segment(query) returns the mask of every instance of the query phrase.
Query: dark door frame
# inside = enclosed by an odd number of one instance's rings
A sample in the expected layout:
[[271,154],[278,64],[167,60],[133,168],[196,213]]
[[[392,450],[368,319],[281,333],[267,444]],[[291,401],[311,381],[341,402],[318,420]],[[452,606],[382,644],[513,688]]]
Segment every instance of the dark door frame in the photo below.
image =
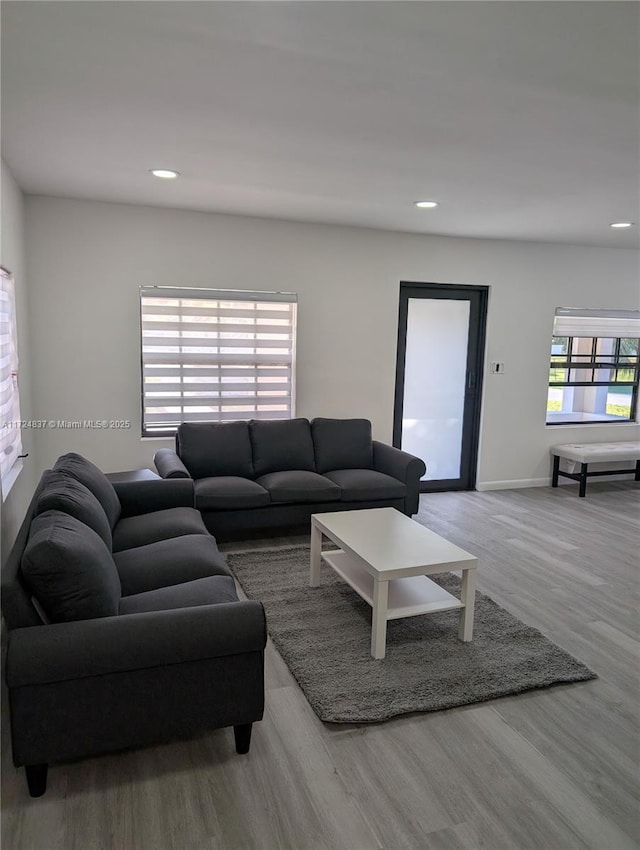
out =
[[404,397],[404,383],[406,360],[406,338],[409,298],[419,298],[470,301],[470,313],[461,455],[461,475],[459,479],[444,479],[420,482],[420,492],[475,489],[479,438],[489,286],[400,281],[397,354],[393,430],[393,445],[399,448],[401,444]]

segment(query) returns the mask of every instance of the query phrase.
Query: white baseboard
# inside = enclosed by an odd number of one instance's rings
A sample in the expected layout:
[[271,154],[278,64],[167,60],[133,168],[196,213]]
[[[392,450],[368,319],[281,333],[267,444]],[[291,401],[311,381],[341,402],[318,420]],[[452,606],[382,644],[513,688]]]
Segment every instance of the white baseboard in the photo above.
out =
[[[551,476],[544,478],[480,482],[476,484],[476,491],[485,491],[509,489],[518,489],[534,487],[551,486]],[[633,481],[632,475],[628,473],[621,475],[614,475],[588,479],[587,487],[595,481],[605,482],[624,481]],[[560,477],[558,482],[559,486],[572,485],[576,486],[578,482],[571,479]]]
[[509,489],[517,489],[534,487],[549,486],[551,483],[551,477],[543,478],[510,480],[481,482],[476,484],[476,490],[483,491]]

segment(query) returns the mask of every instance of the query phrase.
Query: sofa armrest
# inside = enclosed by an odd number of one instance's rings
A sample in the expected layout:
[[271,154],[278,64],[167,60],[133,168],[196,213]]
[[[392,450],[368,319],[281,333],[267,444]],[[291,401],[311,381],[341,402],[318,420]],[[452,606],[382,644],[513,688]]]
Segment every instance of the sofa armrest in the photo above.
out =
[[153,460],[156,468],[163,479],[186,478],[191,478],[187,468],[174,450],[167,448],[162,448],[155,452]]
[[373,453],[374,469],[404,482],[419,480],[426,471],[426,465],[421,459],[399,449],[374,440],[373,445]]
[[176,507],[195,507],[194,483],[192,479],[167,479],[159,478],[154,480],[112,482],[121,505],[122,517],[128,517]]
[[9,633],[5,677],[10,688],[44,684],[171,665],[263,650],[266,643],[266,620],[262,604],[256,601],[244,600],[235,602],[118,616],[16,629]]
[[426,466],[423,460],[399,449],[374,440],[373,445],[373,461],[375,470],[386,474],[403,482],[407,488],[407,495],[405,499],[405,513],[409,516],[417,513],[419,505],[419,481],[426,471]]

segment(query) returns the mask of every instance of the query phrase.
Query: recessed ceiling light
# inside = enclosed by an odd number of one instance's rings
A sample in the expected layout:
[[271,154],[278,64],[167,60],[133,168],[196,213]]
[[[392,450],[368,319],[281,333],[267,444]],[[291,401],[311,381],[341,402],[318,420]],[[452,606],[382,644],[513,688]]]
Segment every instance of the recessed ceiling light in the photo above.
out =
[[434,208],[439,206],[438,202],[432,201],[418,201],[414,204],[420,208]]
[[174,179],[179,176],[179,172],[173,170],[163,169],[151,169],[150,172],[153,175],[159,178],[168,179]]
[[628,228],[633,226],[633,222],[623,221],[619,222],[615,222],[610,224],[611,228]]

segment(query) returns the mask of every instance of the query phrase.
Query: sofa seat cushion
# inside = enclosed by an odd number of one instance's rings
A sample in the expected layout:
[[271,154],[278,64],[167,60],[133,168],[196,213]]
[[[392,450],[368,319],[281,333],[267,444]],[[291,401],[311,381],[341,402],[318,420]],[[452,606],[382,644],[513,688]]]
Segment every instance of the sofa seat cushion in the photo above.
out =
[[197,480],[194,485],[196,509],[203,511],[214,510],[253,508],[268,505],[270,500],[269,493],[258,483],[246,478],[231,476],[217,476]]
[[304,418],[283,420],[250,420],[249,427],[253,456],[254,472],[256,479],[268,473],[292,470],[315,471],[314,449],[309,421]]
[[121,586],[117,570],[110,551],[97,533],[74,517],[56,510],[49,510],[34,518],[31,523],[30,535],[22,557],[22,573],[26,582],[51,622],[65,622],[117,615],[121,593]]
[[67,472],[49,470],[43,476],[41,489],[38,496],[35,507],[35,514],[38,515],[48,510],[57,510],[72,516],[91,528],[101,537],[110,551],[112,544],[112,529],[106,514],[100,503],[91,491],[79,481]]
[[174,538],[160,541],[114,553],[114,560],[119,574],[123,596],[136,594],[215,575],[230,575],[223,556],[219,551],[213,537],[201,534],[188,534]]
[[121,598],[119,614],[126,615],[144,613],[238,601],[234,580],[231,576],[223,576],[217,575],[133,595]]
[[231,421],[218,423],[183,423],[178,427],[176,435],[176,449],[178,454],[193,479],[217,476],[236,476],[254,478],[251,444],[249,434],[248,421]]
[[311,423],[311,428],[314,445],[316,468],[317,472],[323,474],[328,471],[340,469],[373,469],[373,449],[371,425],[370,421],[365,419],[342,419],[314,418]]
[[337,484],[342,490],[342,501],[367,501],[381,499],[405,498],[407,491],[406,485],[393,477],[373,470],[363,469],[341,469],[325,473],[326,477]]
[[257,482],[269,492],[272,503],[313,502],[337,501],[341,499],[341,491],[339,486],[325,477],[314,472],[297,470],[289,470],[269,473],[260,477]]
[[96,465],[77,453],[68,453],[59,457],[53,468],[56,471],[64,471],[73,477],[89,489],[101,504],[106,514],[112,529],[120,516],[121,510],[120,503],[114,488],[105,475]]
[[199,511],[190,507],[176,507],[135,516],[123,518],[119,521],[113,530],[113,551],[117,552],[184,535],[199,534],[209,535]]

